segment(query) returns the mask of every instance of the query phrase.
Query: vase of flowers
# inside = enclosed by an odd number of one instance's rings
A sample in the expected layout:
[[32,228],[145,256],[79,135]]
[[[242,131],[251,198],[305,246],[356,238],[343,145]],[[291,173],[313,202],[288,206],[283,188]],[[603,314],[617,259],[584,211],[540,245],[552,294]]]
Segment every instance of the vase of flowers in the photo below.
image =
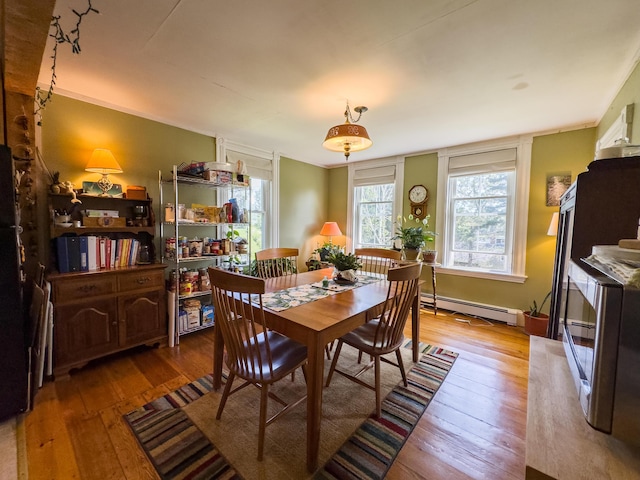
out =
[[420,256],[425,245],[434,241],[436,233],[428,230],[429,215],[422,220],[409,214],[408,219],[398,215],[398,225],[395,238],[400,240],[402,244],[403,259],[416,261],[421,260]]

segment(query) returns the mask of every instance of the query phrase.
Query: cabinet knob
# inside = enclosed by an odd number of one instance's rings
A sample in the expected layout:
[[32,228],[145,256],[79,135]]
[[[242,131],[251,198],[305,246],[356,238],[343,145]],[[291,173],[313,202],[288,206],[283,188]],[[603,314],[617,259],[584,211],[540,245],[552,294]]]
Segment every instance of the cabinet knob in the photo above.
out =
[[142,277],[137,280],[137,283],[141,285],[149,282],[150,281],[151,281],[150,277]]
[[79,286],[78,290],[84,293],[88,293],[96,289],[97,288],[95,284],[87,284],[80,287]]

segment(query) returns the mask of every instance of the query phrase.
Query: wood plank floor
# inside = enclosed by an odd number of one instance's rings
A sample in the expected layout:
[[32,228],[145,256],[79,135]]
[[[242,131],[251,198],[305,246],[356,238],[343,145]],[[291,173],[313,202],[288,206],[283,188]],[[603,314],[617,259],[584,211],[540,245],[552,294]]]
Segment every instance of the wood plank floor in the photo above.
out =
[[[529,340],[521,328],[475,319],[462,322],[465,317],[441,312],[435,317],[431,311],[423,310],[421,316],[421,341],[459,352],[459,358],[389,472],[388,479],[523,479],[525,470],[525,436]],[[154,479],[158,477],[123,420],[122,415],[211,371],[212,335],[211,330],[185,336],[177,348],[139,349],[96,362],[72,374],[70,379],[46,383],[36,396],[35,409],[25,417],[29,479]]]

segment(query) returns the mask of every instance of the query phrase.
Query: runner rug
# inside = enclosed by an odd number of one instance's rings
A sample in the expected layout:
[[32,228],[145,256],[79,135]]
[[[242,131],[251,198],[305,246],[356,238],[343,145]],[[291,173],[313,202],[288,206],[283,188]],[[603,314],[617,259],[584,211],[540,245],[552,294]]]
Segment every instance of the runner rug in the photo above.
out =
[[[426,345],[419,363],[413,365],[410,348],[402,348],[409,385],[404,388],[398,368],[382,363],[383,394],[382,415],[378,420],[372,413],[375,408],[375,393],[358,385],[339,375],[335,375],[330,386],[324,390],[319,464],[324,466],[312,475],[306,471],[306,420],[304,403],[266,428],[264,461],[257,462],[257,443],[259,392],[254,388],[246,388],[230,397],[220,421],[214,420],[221,394],[211,391],[211,376],[206,376],[125,415],[125,419],[162,479],[297,479],[379,479],[383,478],[454,363],[458,354],[434,346]],[[297,398],[306,390],[300,371],[294,381],[284,380],[273,386],[276,393],[286,400]],[[339,360],[341,368],[357,370],[357,351],[345,345]],[[373,371],[364,373],[364,380],[373,381]],[[272,401],[269,407],[278,408],[277,403]]]

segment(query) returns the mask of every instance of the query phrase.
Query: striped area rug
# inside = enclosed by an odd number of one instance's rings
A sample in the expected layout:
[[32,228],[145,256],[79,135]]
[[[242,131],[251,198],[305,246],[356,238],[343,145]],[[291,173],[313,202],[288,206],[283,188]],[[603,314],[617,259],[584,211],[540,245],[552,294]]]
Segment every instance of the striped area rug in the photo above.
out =
[[377,418],[372,414],[354,433],[322,468],[314,474],[314,479],[382,479],[385,475],[445,378],[457,357],[456,353],[432,346],[427,346],[421,359],[407,373],[408,387],[400,383],[389,393],[382,403],[381,417]]
[[[382,416],[378,419],[371,415],[343,444],[328,462],[313,475],[314,479],[382,479],[445,378],[457,357],[456,353],[426,344],[421,359],[407,372],[408,388],[400,383],[383,399]],[[124,416],[142,447],[162,479],[241,479],[242,477],[183,411],[182,407],[196,400],[212,390],[211,376],[207,375]]]

